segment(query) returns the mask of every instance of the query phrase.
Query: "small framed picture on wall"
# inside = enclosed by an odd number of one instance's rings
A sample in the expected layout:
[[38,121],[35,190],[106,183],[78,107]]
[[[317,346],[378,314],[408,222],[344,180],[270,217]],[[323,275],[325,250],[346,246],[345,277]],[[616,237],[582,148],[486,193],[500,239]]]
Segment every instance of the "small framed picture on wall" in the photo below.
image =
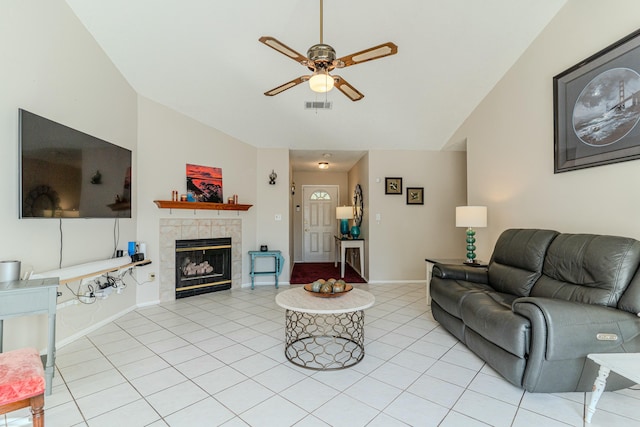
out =
[[406,200],[406,204],[411,205],[424,205],[424,187],[408,187],[407,190]]
[[402,194],[402,177],[385,177],[385,194],[398,195]]

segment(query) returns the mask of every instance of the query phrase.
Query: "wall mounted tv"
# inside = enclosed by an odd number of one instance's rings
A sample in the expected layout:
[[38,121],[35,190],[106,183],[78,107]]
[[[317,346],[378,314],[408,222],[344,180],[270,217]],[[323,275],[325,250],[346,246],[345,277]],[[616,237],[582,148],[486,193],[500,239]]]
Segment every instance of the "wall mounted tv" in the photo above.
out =
[[24,110],[19,109],[20,173],[20,218],[131,218],[131,172],[132,158],[131,151]]

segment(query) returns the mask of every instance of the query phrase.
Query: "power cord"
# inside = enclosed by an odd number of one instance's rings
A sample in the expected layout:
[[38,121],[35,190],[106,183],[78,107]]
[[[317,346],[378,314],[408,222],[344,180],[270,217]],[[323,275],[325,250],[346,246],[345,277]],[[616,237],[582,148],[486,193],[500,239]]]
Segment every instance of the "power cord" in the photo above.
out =
[[109,276],[108,273],[107,274],[103,276],[105,280],[104,284],[98,280],[97,284],[98,282],[99,289],[105,289],[110,287],[117,288],[118,286],[117,280],[114,276]]
[[114,227],[113,233],[114,233],[113,237],[114,241],[114,248],[112,256],[112,258],[116,258],[117,249],[119,242],[120,233],[119,226],[119,218],[115,218]]
[[[92,285],[88,285],[88,287],[90,294],[89,296],[79,294],[81,285],[79,285],[78,290],[79,291],[75,292],[69,287],[68,283],[64,285],[67,287],[67,288],[71,293],[80,303],[89,305],[95,303],[96,299],[93,289]],[[87,302],[86,299],[90,299]]]
[[137,280],[133,274],[133,267],[132,267],[128,269],[125,274],[128,272],[134,282],[139,286],[149,283],[153,282],[148,280],[147,281],[139,282]]
[[59,260],[59,269],[63,268],[62,267],[63,247],[63,235],[62,222],[62,218],[60,218],[59,221],[59,227],[60,241]]

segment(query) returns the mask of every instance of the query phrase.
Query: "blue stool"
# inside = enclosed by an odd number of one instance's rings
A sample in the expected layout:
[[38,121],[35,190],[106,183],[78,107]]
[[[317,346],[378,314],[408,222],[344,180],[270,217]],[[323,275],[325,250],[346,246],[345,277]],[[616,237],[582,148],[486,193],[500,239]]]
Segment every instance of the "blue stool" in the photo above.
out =
[[[254,279],[256,275],[269,275],[273,274],[275,277],[275,287],[278,288],[278,278],[282,271],[282,268],[284,264],[284,258],[279,250],[274,250],[272,251],[249,251],[250,259],[251,257],[250,267],[251,285],[251,289],[254,289]],[[258,257],[274,257],[274,271],[255,271],[255,259]]]

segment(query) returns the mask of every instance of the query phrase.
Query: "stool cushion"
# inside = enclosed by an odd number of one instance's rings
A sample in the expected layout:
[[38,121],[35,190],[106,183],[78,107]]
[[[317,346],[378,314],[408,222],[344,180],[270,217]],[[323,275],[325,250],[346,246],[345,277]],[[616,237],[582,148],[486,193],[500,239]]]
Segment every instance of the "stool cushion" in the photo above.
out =
[[26,348],[0,353],[0,406],[17,401],[33,397],[44,393],[45,387],[44,371],[41,359],[37,350],[33,348]]

